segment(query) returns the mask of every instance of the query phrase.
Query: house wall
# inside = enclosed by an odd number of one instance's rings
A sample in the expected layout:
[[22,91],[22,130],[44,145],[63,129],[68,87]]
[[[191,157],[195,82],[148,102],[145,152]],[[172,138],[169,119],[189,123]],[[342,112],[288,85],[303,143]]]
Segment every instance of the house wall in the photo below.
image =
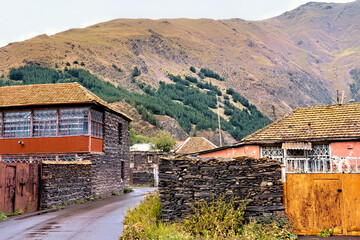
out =
[[360,141],[347,141],[343,142],[333,142],[330,144],[331,150],[331,156],[334,157],[360,157]]
[[[42,153],[68,153],[85,152],[89,152],[89,136],[68,136],[64,137],[50,137],[28,138],[0,139],[0,154],[19,154]],[[101,151],[101,143],[96,143],[98,144],[93,145],[95,151]],[[24,144],[18,144],[19,140]],[[103,141],[101,140],[95,139],[95,141]]]
[[[96,153],[82,154],[83,160],[90,160],[92,163],[92,194],[104,196],[111,195],[112,192],[122,192],[125,187],[129,187],[130,160],[129,155],[130,142],[129,139],[129,122],[120,116],[109,112],[105,110],[104,117],[104,130],[103,153]],[[118,124],[122,123],[121,140],[119,143],[119,137]],[[123,163],[123,172],[122,169],[122,161]]]
[[146,151],[130,151],[130,184],[139,185],[156,185],[158,177],[158,166],[160,158],[169,156],[169,153],[162,152]]
[[247,156],[255,158],[260,158],[260,146],[256,145],[244,145],[246,146],[241,146],[225,149],[208,153],[198,155],[201,157],[213,157],[228,158],[232,158],[240,156]]
[[182,157],[175,159],[160,159],[159,172],[159,194],[163,213],[162,217],[164,221],[172,221],[178,219],[184,218],[192,213],[191,205],[197,201],[203,199],[211,203],[212,197],[219,197],[222,193],[229,197],[234,196],[249,200],[245,216],[248,217],[258,217],[284,211],[283,200],[283,184],[281,178],[281,163],[272,160],[264,159],[256,159],[242,156],[232,160],[228,160],[212,158],[188,158]]

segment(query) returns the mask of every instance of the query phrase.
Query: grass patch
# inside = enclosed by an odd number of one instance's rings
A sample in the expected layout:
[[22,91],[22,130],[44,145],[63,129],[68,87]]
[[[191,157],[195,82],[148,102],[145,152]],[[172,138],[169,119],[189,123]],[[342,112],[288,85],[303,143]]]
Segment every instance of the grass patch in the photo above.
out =
[[146,195],[139,205],[132,209],[128,209],[124,221],[124,230],[119,239],[179,239],[198,239],[202,240],[229,239],[259,240],[276,239],[297,239],[296,235],[292,233],[292,226],[284,215],[280,215],[264,218],[261,222],[253,220],[246,224],[244,222],[244,214],[246,203],[237,198],[226,199],[223,195],[218,200],[213,199],[209,204],[204,201],[197,201],[193,206],[194,214],[183,221],[168,223],[161,222],[161,207],[159,197],[157,192]]
[[0,222],[6,220],[7,218],[7,216],[2,212],[0,212]]
[[128,188],[125,187],[123,192],[125,193],[129,193],[134,191],[132,187]]
[[23,211],[19,210],[16,211],[6,216],[10,217],[13,216],[17,216],[23,214]]

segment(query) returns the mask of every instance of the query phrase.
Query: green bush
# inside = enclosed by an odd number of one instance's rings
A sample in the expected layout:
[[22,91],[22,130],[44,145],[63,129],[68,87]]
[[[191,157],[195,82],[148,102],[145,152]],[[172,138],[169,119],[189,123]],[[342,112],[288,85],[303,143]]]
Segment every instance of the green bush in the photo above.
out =
[[7,218],[7,216],[2,212],[0,212],[0,222],[6,220]]
[[11,68],[9,74],[9,76],[10,80],[14,80],[18,81],[23,80],[24,76],[23,72],[21,70],[13,68]]
[[134,78],[141,75],[141,71],[138,69],[139,68],[135,66],[132,73],[132,77],[134,77]]
[[190,70],[191,72],[196,73],[196,69],[192,66],[191,65]]
[[123,190],[124,193],[129,193],[134,191],[132,187],[128,188],[124,188],[124,192]]

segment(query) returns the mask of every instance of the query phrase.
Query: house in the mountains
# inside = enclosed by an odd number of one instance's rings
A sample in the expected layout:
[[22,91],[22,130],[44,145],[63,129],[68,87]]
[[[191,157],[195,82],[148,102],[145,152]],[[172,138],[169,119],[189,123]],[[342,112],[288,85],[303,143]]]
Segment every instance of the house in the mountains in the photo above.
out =
[[[61,84],[47,84],[0,87],[0,163],[3,167],[0,171],[6,171],[18,181],[29,177],[26,171],[22,171],[20,163],[47,163],[51,162],[57,164],[76,162],[80,164],[84,162],[89,163],[89,171],[82,179],[64,179],[63,183],[59,182],[61,177],[67,178],[63,174],[73,168],[68,166],[68,170],[51,172],[47,171],[40,172],[42,180],[50,181],[52,177],[56,176],[52,183],[47,185],[57,184],[64,186],[71,181],[84,181],[72,184],[67,190],[66,194],[77,191],[70,187],[88,184],[76,190],[83,191],[86,187],[86,193],[90,195],[109,195],[113,192],[121,192],[124,188],[129,186],[129,123],[131,119],[77,83],[65,83]],[[17,179],[19,174],[24,174],[27,176]],[[84,175],[84,171],[77,170],[78,174]],[[14,189],[21,185],[14,182]],[[16,195],[8,197],[13,200]],[[60,195],[60,190],[55,191]],[[61,197],[56,200],[61,202]],[[3,199],[0,198],[0,206]]]
[[339,167],[341,171],[353,171],[358,168],[358,161],[353,159],[360,157],[360,103],[350,103],[346,104],[341,104],[297,108],[292,112],[241,140],[238,144],[221,148],[200,152],[199,155],[204,157],[209,156],[228,157],[232,157],[245,155],[257,158],[262,157],[266,157],[283,161],[287,167],[287,171],[310,172],[337,171]]
[[174,153],[179,154],[190,154],[202,151],[210,150],[211,149],[215,149],[217,146],[210,142],[210,141],[203,137],[189,137],[177,147],[176,148],[174,151]]

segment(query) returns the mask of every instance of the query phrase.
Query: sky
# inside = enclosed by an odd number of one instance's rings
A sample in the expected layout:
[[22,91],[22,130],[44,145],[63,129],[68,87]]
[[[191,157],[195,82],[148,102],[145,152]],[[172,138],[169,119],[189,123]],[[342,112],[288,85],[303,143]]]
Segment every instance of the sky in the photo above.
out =
[[[83,28],[94,24],[119,18],[148,18],[152,19],[167,18],[207,18],[218,19],[241,18],[247,20],[261,20],[277,16],[285,12],[293,9],[310,1],[304,0],[63,0],[59,1],[49,0],[0,0],[0,47],[4,46],[11,42],[18,41],[22,41],[36,36],[42,34],[50,35],[73,28]],[[352,0],[329,0],[332,2],[342,3],[354,1]],[[330,2],[325,0],[316,0],[319,2]]]

